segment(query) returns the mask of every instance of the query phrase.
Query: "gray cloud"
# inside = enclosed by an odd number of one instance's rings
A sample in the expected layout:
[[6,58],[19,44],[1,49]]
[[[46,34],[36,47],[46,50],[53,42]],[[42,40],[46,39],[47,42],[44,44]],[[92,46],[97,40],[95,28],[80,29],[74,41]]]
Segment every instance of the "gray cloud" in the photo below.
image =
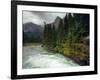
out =
[[46,12],[32,11],[23,11],[23,24],[28,22],[32,22],[36,24],[43,25],[45,21],[47,23],[52,23],[56,18],[58,16],[62,18],[67,14],[65,13],[51,12]]

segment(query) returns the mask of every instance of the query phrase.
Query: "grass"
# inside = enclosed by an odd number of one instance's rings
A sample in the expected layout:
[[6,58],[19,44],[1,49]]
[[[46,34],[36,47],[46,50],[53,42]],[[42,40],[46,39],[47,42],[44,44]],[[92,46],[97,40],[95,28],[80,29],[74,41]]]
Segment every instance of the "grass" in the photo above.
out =
[[23,46],[36,46],[41,45],[41,43],[24,43]]

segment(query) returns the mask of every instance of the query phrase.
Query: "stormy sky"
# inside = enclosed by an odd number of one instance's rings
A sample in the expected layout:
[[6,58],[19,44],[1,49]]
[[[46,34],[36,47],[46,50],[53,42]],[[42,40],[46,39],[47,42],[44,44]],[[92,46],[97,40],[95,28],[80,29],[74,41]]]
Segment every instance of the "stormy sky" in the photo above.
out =
[[23,25],[25,23],[32,22],[39,25],[43,25],[45,21],[47,23],[52,23],[56,18],[58,16],[62,18],[65,18],[63,17],[67,14],[66,13],[52,12],[46,12],[32,11],[23,11]]

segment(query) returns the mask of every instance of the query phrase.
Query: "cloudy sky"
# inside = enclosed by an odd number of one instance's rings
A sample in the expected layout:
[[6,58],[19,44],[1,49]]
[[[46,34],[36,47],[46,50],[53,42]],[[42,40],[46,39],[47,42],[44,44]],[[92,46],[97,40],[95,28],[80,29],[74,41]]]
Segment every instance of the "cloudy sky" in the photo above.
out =
[[32,22],[39,25],[43,25],[45,21],[47,23],[52,23],[56,18],[58,16],[62,18],[65,18],[63,17],[67,14],[65,13],[61,13],[57,12],[59,13],[55,12],[57,13],[53,12],[46,12],[32,11],[23,11],[23,24],[28,22]]

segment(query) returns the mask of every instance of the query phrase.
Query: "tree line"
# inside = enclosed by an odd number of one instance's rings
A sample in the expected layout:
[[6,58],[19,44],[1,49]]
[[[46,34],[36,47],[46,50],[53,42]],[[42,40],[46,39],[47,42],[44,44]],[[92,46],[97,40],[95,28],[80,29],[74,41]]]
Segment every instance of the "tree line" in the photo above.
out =
[[46,24],[44,21],[44,34],[42,42],[42,46],[49,50],[54,52],[58,52],[63,54],[71,58],[72,58],[81,65],[84,65],[89,64],[89,41],[84,40],[85,37],[89,36],[89,15],[87,14],[73,14],[70,13],[66,14],[66,15],[62,20],[59,16],[58,19],[59,17],[59,24],[57,25],[54,24],[56,23]]

